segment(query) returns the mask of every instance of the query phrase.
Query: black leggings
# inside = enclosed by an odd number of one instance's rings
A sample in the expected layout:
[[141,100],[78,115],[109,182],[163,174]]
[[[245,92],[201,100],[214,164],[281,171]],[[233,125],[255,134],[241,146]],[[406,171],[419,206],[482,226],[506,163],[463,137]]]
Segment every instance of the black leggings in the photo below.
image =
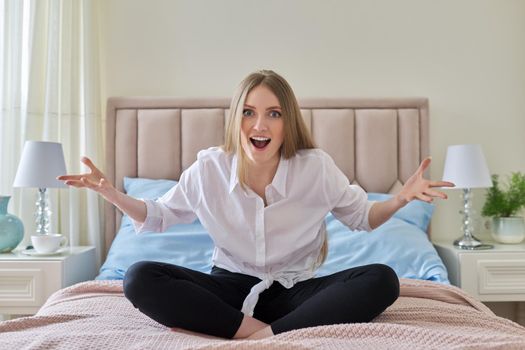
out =
[[[242,305],[252,286],[260,282],[259,278],[232,272],[216,267],[208,274],[166,263],[144,261],[133,264],[128,270],[124,279],[124,294],[141,312],[167,327],[175,327],[225,338],[232,338],[240,327],[244,315],[241,311]],[[346,270],[327,276],[301,281],[288,290],[276,281],[270,288],[261,293],[253,317],[270,325],[274,334],[301,328],[341,323],[369,322],[380,314],[399,297],[399,282],[396,274],[390,267],[380,264],[371,264]]]

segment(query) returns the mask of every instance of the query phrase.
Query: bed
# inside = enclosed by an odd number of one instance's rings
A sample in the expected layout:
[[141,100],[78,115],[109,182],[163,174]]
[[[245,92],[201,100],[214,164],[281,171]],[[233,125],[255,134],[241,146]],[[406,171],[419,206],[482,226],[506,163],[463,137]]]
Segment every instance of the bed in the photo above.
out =
[[[401,297],[373,322],[360,324],[343,324],[309,328],[288,332],[262,340],[227,340],[179,330],[171,330],[141,314],[122,294],[122,278],[128,265],[138,260],[155,259],[179,264],[209,272],[211,242],[198,222],[191,225],[177,225],[168,233],[137,236],[132,233],[130,220],[109,204],[105,206],[104,263],[96,280],[79,283],[56,292],[34,316],[0,322],[0,349],[68,349],[75,348],[110,349],[266,349],[278,348],[301,349],[431,349],[482,348],[525,349],[525,328],[511,321],[496,316],[485,306],[456,287],[449,285],[444,267],[429,241],[428,224],[434,207],[421,202],[414,202],[402,210],[380,231],[365,235],[359,232],[348,232],[331,217],[326,217],[329,233],[329,254],[321,274],[372,261],[389,264],[396,270],[401,282]],[[156,198],[172,186],[183,171],[195,160],[198,151],[223,142],[224,126],[228,116],[229,100],[225,98],[200,99],[116,97],[108,100],[105,175],[120,189],[135,197]],[[428,102],[426,98],[378,99],[300,99],[302,114],[318,146],[328,152],[351,182],[361,185],[373,200],[383,200],[397,191],[429,153],[429,125]]]

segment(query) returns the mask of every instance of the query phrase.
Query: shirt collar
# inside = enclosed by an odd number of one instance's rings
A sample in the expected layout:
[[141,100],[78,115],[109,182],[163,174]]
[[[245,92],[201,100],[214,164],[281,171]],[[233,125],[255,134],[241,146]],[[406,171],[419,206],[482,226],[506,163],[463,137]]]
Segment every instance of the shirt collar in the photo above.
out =
[[[274,177],[271,184],[283,198],[286,196],[286,182],[288,167],[289,160],[281,156],[279,164]],[[237,155],[233,156],[231,171],[229,187],[229,193],[232,193],[235,188],[239,182],[237,171]]]

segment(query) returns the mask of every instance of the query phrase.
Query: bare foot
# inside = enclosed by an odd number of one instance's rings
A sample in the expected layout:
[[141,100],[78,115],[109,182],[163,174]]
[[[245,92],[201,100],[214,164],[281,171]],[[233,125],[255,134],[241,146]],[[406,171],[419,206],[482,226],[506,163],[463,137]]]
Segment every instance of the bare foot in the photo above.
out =
[[261,330],[268,327],[268,324],[260,321],[250,316],[244,315],[242,322],[239,328],[233,338],[234,339],[245,339],[252,334]]
[[248,339],[252,340],[257,339],[261,339],[269,337],[274,335],[270,326],[268,326],[256,332],[255,332],[246,338],[244,339]]

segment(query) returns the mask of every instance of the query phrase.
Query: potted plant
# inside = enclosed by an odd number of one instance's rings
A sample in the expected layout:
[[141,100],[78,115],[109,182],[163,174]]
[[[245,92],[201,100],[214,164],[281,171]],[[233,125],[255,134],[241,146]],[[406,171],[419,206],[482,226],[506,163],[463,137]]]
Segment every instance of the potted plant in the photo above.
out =
[[492,217],[492,235],[495,240],[502,243],[520,243],[525,237],[525,223],[522,216],[517,216],[518,212],[525,206],[525,175],[520,172],[513,172],[510,177],[508,182],[502,186],[497,175],[492,175],[493,187],[489,188],[486,195],[486,199],[482,211],[482,215],[488,217]]

